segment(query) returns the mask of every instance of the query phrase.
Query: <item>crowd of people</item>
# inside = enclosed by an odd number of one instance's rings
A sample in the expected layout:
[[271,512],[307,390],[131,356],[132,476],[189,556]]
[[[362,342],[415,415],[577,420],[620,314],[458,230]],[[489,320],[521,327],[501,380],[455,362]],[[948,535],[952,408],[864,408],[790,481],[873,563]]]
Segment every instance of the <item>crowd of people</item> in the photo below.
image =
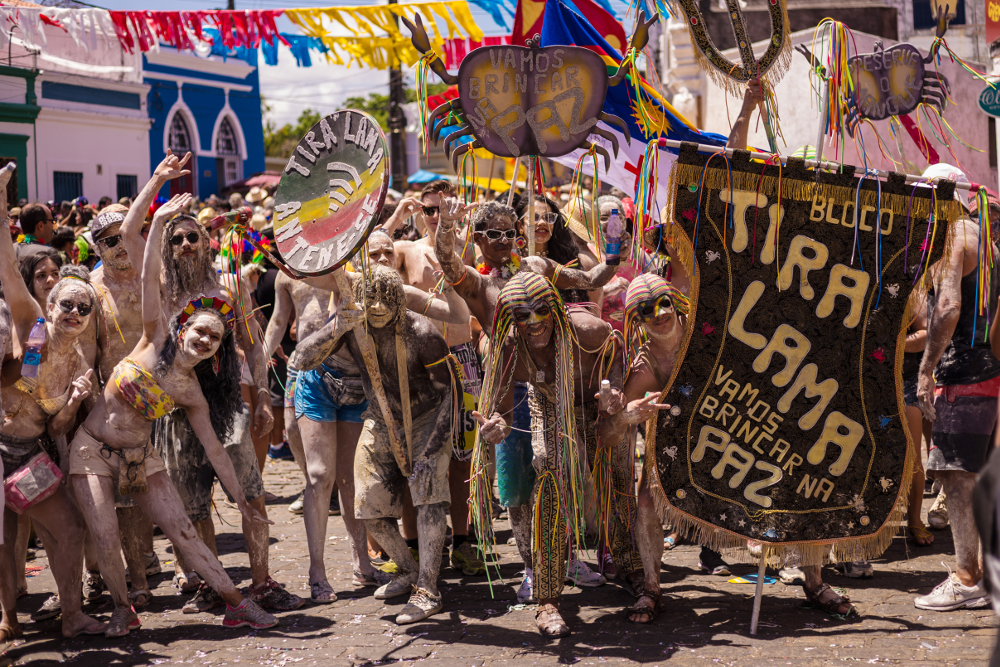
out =
[[[4,349],[0,449],[7,495],[0,567],[0,641],[22,636],[15,605],[27,589],[24,564],[30,540],[41,540],[58,587],[32,618],[62,617],[62,635],[124,636],[141,625],[139,611],[152,600],[147,577],[162,570],[151,541],[157,525],[174,545],[174,586],[191,594],[182,611],[197,614],[225,606],[226,627],[269,628],[306,601],[269,576],[267,494],[261,474],[268,457],[294,460],[303,475],[304,491],[287,509],[303,515],[309,551],[309,602],[320,605],[337,600],[324,558],[329,516],[341,515],[352,544],[352,585],[372,588],[377,599],[409,597],[396,622],[410,624],[441,612],[440,557],[467,576],[484,576],[492,555],[483,526],[506,513],[524,570],[516,598],[537,604],[536,627],[550,638],[571,632],[558,607],[562,587],[619,583],[629,596],[628,620],[650,624],[662,609],[661,557],[685,537],[662,522],[647,474],[635,475],[643,424],[668,406],[657,401],[677,362],[691,305],[689,275],[669,251],[635,257],[626,231],[620,263],[608,263],[590,230],[618,216],[632,230],[635,206],[625,194],[537,192],[531,213],[526,192],[464,201],[444,179],[405,194],[391,192],[368,242],[345,275],[292,280],[245,240],[247,234],[265,248],[273,244],[273,198],[260,188],[228,200],[157,196],[171,181],[187,174],[190,156],[168,155],[133,200],[28,204],[6,211],[6,171],[0,172],[0,218],[10,217],[11,235],[0,234],[0,344]],[[922,445],[931,446],[927,468],[943,489],[928,518],[932,528],[953,527],[956,571],[914,604],[924,610],[988,606],[972,500],[975,481],[991,450],[1000,390],[1000,334],[974,315],[980,232],[978,202],[962,200],[961,233],[933,272],[934,290],[909,329],[904,370],[907,415],[917,456],[906,521],[915,544],[927,547],[934,539],[922,520]],[[210,509],[215,478],[241,513],[252,582],[241,593],[219,564]],[[842,616],[857,612],[849,598],[824,583],[819,561],[790,558],[779,574],[824,611]],[[255,214],[244,234],[210,228],[215,216],[249,203]],[[608,469],[614,508],[598,527],[593,468]],[[83,614],[82,605],[107,590],[115,607],[107,623]],[[702,548],[699,568],[714,575],[730,575],[722,554]],[[873,577],[872,564],[860,560],[837,564],[846,577]],[[493,467],[520,470],[516,479],[481,469],[483,443]],[[938,165],[927,175],[969,181],[958,169]],[[745,148],[745,119],[734,128],[731,146]],[[991,221],[1000,220],[1000,200],[990,199]],[[526,221],[533,212],[534,240],[529,245]],[[1000,294],[994,268],[990,294]]]

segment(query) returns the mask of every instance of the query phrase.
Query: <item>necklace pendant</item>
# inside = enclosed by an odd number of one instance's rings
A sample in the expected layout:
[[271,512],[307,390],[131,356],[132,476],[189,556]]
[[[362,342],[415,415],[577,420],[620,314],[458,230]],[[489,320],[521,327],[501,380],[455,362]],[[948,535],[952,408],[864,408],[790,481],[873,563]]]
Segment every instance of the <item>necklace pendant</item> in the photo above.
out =
[[545,372],[542,370],[540,370],[536,372],[536,382],[539,383],[544,383],[545,381]]

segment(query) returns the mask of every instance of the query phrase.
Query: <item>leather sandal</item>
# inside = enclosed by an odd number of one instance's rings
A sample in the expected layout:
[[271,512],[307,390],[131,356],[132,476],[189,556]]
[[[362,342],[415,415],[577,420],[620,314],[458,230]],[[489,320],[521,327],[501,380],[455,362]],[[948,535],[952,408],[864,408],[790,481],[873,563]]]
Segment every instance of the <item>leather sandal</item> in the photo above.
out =
[[[845,619],[853,615],[859,617],[861,616],[851,601],[849,597],[840,595],[834,592],[832,588],[826,583],[823,583],[811,591],[805,585],[803,587],[807,600],[812,604],[826,612],[840,619]],[[823,596],[828,591],[833,594],[834,598],[829,598],[824,603]],[[846,612],[840,611],[845,604],[849,607]]]
[[924,547],[931,546],[934,541],[934,536],[922,522],[918,522],[917,524],[907,524],[914,540],[915,545],[919,547]]
[[535,615],[536,625],[540,633],[545,637],[554,638],[562,637],[570,634],[570,630],[555,605],[547,604],[549,605],[540,605]]
[[[626,608],[625,611],[630,622],[641,624],[651,624],[663,607],[662,602],[662,591],[644,589],[639,596],[635,605]],[[653,601],[653,606],[640,605],[643,599],[649,599]],[[647,617],[645,621],[640,621],[634,617],[639,614],[643,614]]]

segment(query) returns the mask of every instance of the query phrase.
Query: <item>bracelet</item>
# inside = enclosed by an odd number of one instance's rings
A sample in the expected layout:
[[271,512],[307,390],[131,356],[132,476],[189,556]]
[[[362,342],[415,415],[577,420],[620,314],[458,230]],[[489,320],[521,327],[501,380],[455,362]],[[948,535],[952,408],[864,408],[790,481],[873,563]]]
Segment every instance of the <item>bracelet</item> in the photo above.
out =
[[456,282],[452,283],[445,279],[445,283],[452,287],[459,285],[465,278],[468,273],[467,267],[463,271],[462,277]]
[[270,389],[268,388],[258,388],[257,391],[257,395],[259,395],[263,392],[270,394]]

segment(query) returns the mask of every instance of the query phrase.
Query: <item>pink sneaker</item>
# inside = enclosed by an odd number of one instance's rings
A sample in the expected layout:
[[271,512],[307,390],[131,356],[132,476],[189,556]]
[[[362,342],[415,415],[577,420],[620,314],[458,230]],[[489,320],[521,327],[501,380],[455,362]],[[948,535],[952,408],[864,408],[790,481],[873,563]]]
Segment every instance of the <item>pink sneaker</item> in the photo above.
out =
[[234,628],[248,626],[254,629],[265,629],[278,625],[278,619],[262,609],[250,599],[245,598],[236,609],[228,605],[223,622],[223,627]]

